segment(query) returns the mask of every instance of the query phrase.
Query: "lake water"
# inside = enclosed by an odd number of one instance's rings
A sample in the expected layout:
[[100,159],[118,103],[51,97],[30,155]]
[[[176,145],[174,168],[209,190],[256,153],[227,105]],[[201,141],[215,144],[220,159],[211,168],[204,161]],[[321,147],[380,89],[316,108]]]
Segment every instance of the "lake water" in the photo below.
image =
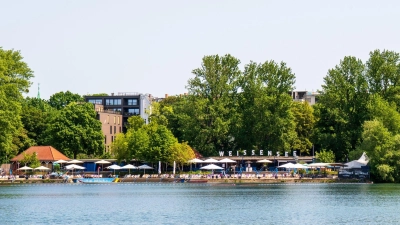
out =
[[0,186],[0,224],[307,224],[400,224],[400,185],[376,184],[319,184],[245,185],[227,185],[197,184],[135,183],[129,184],[119,183],[112,184],[31,184],[8,186]]

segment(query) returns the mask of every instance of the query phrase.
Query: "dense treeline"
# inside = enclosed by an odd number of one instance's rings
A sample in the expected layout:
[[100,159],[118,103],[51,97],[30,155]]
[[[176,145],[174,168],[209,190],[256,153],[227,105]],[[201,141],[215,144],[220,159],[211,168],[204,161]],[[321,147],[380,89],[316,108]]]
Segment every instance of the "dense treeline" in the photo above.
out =
[[205,156],[215,156],[222,150],[262,149],[281,153],[295,151],[302,155],[310,155],[313,145],[321,161],[338,161],[343,162],[356,159],[365,151],[371,157],[370,164],[374,176],[380,181],[399,182],[400,134],[400,58],[398,52],[374,50],[366,62],[351,56],[344,57],[337,65],[328,70],[318,96],[318,103],[312,106],[305,102],[295,102],[289,94],[295,87],[295,73],[283,62],[266,61],[259,63],[251,62],[241,67],[240,60],[230,55],[221,56],[213,55],[204,57],[199,68],[192,70],[193,78],[189,79],[187,86],[188,94],[168,97],[163,101],[152,106],[149,125],[134,117],[130,118],[128,132],[118,136],[113,145],[112,155],[104,155],[103,136],[101,132],[101,123],[97,120],[92,105],[82,102],[82,97],[69,91],[56,93],[47,100],[23,97],[23,93],[28,91],[33,74],[18,51],[0,49],[0,161],[5,162],[28,147],[34,145],[52,145],[70,157],[115,157],[122,161],[134,158],[151,162],[162,161],[168,163],[175,161],[182,163],[194,155],[189,145]]

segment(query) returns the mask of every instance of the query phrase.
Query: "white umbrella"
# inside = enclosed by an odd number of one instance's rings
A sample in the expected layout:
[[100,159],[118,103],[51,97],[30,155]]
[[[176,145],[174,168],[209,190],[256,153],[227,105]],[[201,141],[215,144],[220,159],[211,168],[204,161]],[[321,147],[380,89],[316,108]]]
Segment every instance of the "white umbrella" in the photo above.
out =
[[277,167],[281,168],[294,168],[292,166],[295,164],[291,163],[287,163],[285,164],[284,164],[280,166]]
[[263,160],[258,160],[257,163],[271,163],[273,162],[267,159],[261,159]]
[[27,166],[23,166],[25,167],[22,167],[16,170],[32,170],[33,168]]
[[70,161],[66,162],[69,164],[83,163],[83,161],[80,161],[75,159]]
[[176,162],[174,160],[173,165],[173,174],[175,175],[176,166]]
[[223,168],[218,166],[214,164],[209,164],[209,165],[201,167],[200,169],[210,170],[219,169],[223,169]]
[[111,164],[111,162],[104,160],[99,160],[101,161],[96,161],[95,164],[101,164],[102,166],[102,171],[103,169],[103,164]]
[[145,174],[145,169],[153,169],[153,168],[145,164],[143,165],[142,165],[137,168],[142,169],[144,170],[144,174]]
[[191,163],[200,163],[205,162],[203,160],[196,158],[194,159],[192,159],[187,162]]
[[72,164],[65,167],[67,170],[72,170],[72,176],[73,174],[73,170],[76,169],[84,169],[86,168],[78,165]]
[[206,163],[218,163],[219,161],[215,159],[211,158],[208,159],[203,161]]
[[44,166],[39,166],[41,167],[34,168],[34,170],[49,170],[51,169]]
[[130,164],[128,164],[124,166],[119,169],[128,169],[129,171],[130,174],[130,169],[137,169],[139,168],[135,166]]
[[291,168],[302,169],[304,169],[308,167],[306,166],[305,166],[299,163],[294,164]]
[[121,169],[121,167],[117,165],[113,164],[115,165],[112,165],[105,168],[112,169],[114,170],[114,176],[115,174],[115,170],[117,170]]
[[219,162],[224,163],[225,163],[225,168],[227,168],[227,163],[235,163],[237,162],[228,158],[224,158],[224,159],[219,160]]

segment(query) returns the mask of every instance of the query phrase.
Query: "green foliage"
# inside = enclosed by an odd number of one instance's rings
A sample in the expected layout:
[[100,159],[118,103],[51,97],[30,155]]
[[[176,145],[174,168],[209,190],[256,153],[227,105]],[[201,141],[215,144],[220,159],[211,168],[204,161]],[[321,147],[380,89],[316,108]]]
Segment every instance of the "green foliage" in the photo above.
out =
[[90,94],[86,96],[110,96],[106,93],[98,93],[94,94]]
[[31,84],[29,79],[33,78],[33,72],[26,63],[22,61],[23,58],[19,51],[9,50],[3,50],[0,46],[0,163],[6,162],[17,154],[20,144],[15,141],[24,134],[20,117],[22,112],[21,107],[22,93],[27,93]]
[[355,149],[361,143],[362,123],[369,119],[368,106],[369,101],[368,84],[365,75],[365,67],[361,60],[351,57],[346,57],[334,68],[329,70],[327,75],[324,79],[323,89],[319,98],[319,102],[314,108],[315,116],[317,119],[314,132],[315,136],[315,141],[320,147],[320,149],[328,149],[333,151],[336,156],[336,160],[341,161],[345,161],[351,151]]
[[292,110],[294,115],[294,120],[296,124],[295,130],[298,137],[294,140],[292,148],[299,151],[301,153],[309,154],[309,150],[312,146],[311,140],[310,142],[315,121],[313,113],[313,108],[309,105],[307,101],[305,102],[293,102],[292,106]]
[[37,157],[37,153],[35,152],[31,154],[27,154],[23,153],[23,159],[21,160],[21,164],[25,165],[23,166],[28,166],[32,168],[36,168],[40,166],[40,163]]
[[316,153],[316,157],[320,162],[327,163],[334,163],[335,161],[335,154],[331,151],[321,150],[321,151]]
[[49,126],[45,133],[46,137],[45,141],[47,145],[50,145],[58,149],[71,158],[76,158],[78,154],[82,153],[88,155],[102,155],[104,148],[104,137],[101,128],[101,122],[96,117],[96,112],[95,112],[92,104],[88,103],[83,103],[79,104],[75,103],[71,103],[64,108],[64,109],[60,111],[58,116],[54,117],[50,122]]
[[84,101],[83,97],[78,94],[73,94],[72,92],[68,91],[64,92],[59,92],[50,96],[49,103],[49,105],[53,107],[54,108],[59,110],[64,108],[71,103],[75,103],[82,102]]

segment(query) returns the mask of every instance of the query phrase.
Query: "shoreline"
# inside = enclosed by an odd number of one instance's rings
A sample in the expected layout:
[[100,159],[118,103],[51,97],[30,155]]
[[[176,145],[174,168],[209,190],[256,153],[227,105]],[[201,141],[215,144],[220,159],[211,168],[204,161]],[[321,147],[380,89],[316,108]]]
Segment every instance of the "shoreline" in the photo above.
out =
[[[266,178],[256,179],[237,179],[229,178],[227,179],[192,179],[194,184],[198,183],[209,184],[233,184],[231,185],[240,184],[287,184],[318,183],[358,183],[373,184],[370,180],[362,181],[356,179],[320,178],[313,178],[315,179],[307,178],[292,178],[270,179]],[[187,180],[181,181],[184,179],[176,178],[121,178],[118,183],[188,183]],[[17,179],[13,181],[9,180],[0,180],[0,185],[7,185],[30,184],[52,184],[65,183],[63,179],[31,179],[25,180],[27,179]],[[67,183],[73,183],[71,181]],[[205,181],[203,182],[197,182],[199,181]]]

